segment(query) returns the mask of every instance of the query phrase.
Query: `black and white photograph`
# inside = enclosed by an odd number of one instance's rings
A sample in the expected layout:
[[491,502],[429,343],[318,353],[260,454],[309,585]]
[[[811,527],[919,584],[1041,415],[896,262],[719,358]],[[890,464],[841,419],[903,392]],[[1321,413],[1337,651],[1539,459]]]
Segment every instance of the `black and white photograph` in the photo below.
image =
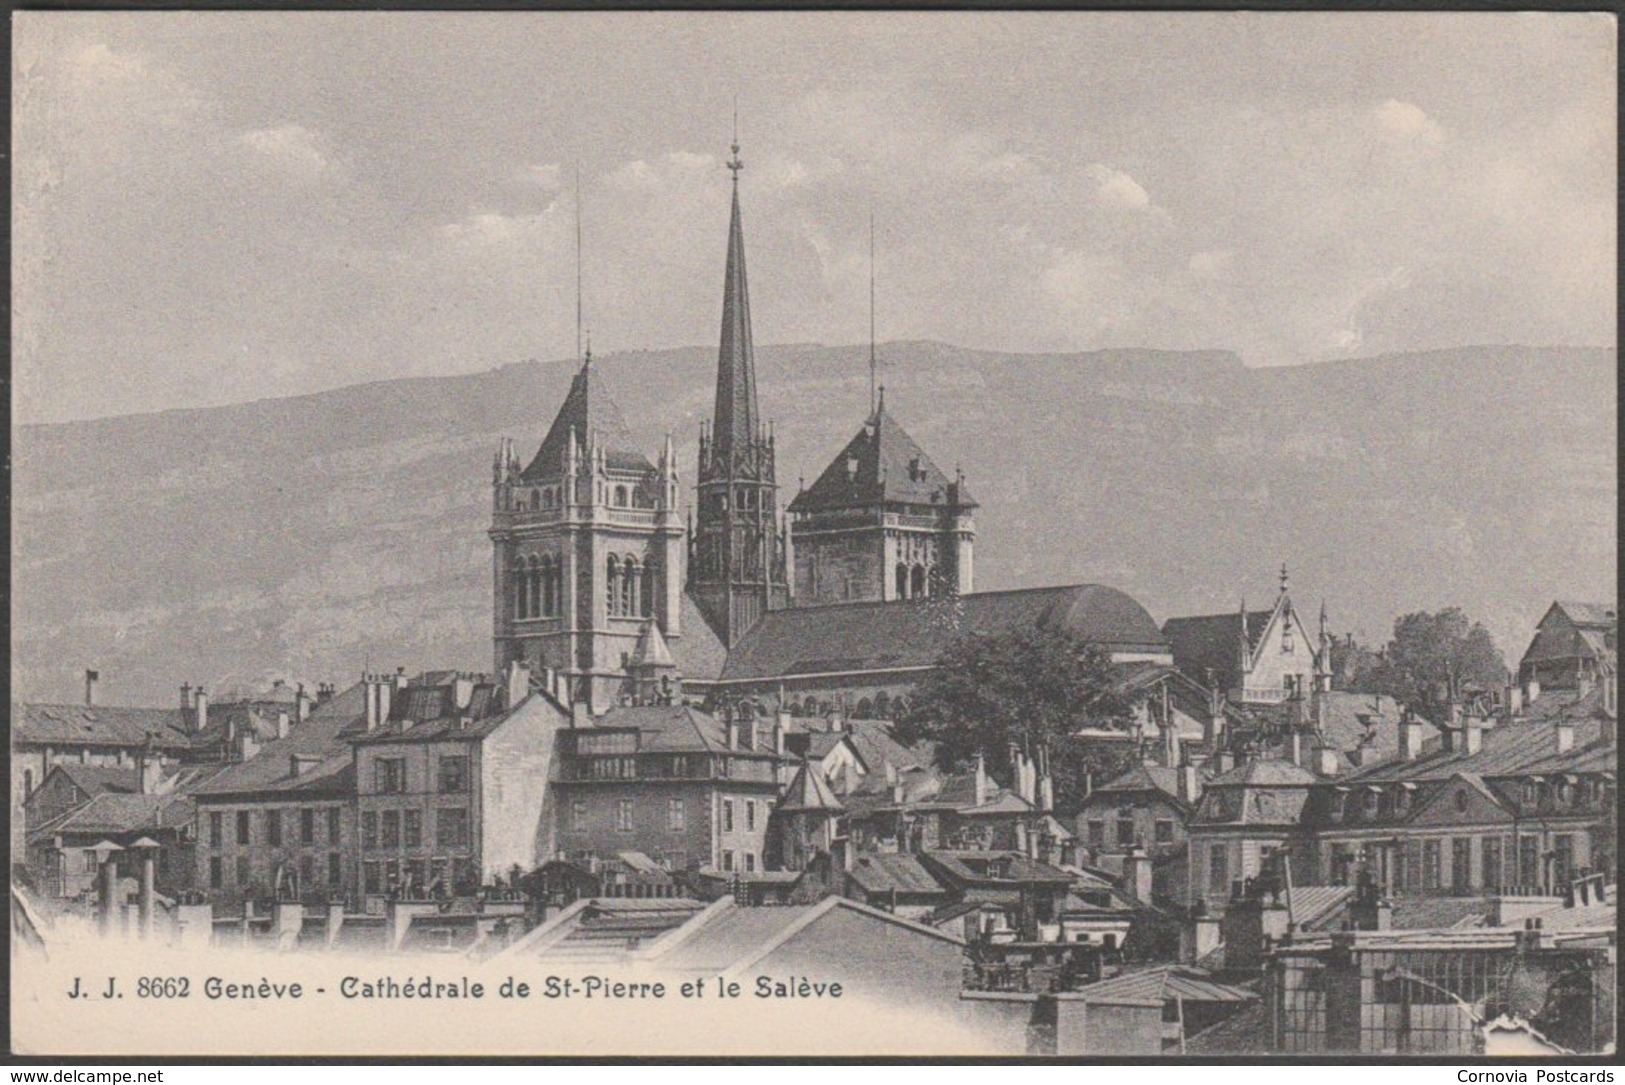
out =
[[1297,1060],[1611,1056],[1617,1048],[1618,19],[1609,12],[692,11],[205,11],[21,10],[11,16],[11,1057],[774,1058]]

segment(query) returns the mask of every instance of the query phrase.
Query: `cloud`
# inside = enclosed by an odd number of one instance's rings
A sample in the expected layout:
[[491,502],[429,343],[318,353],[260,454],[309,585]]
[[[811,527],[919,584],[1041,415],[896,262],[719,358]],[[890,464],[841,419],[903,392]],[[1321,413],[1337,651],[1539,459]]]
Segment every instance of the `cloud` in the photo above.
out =
[[1419,107],[1411,103],[1389,98],[1375,109],[1375,115],[1378,125],[1388,134],[1400,140],[1428,144],[1437,144],[1444,141],[1443,129]]
[[1151,198],[1147,192],[1136,180],[1126,173],[1100,164],[1089,166],[1088,173],[1096,183],[1096,195],[1101,202],[1110,205],[1138,210],[1142,210],[1151,207]]
[[310,129],[297,123],[286,123],[278,126],[245,132],[240,138],[242,143],[264,159],[293,174],[311,179],[321,176],[329,168],[329,155],[322,147],[327,141]]
[[1232,253],[1227,250],[1204,250],[1194,254],[1187,260],[1187,268],[1195,276],[1201,279],[1215,280],[1228,277],[1234,261]]

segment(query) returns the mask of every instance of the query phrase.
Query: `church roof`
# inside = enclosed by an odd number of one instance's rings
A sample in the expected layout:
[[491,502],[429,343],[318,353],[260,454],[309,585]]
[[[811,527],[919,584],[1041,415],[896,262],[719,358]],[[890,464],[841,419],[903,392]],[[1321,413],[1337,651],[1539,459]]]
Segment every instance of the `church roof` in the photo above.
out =
[[629,667],[675,667],[676,663],[656,622],[652,619],[645,621],[638,641],[629,661]]
[[728,655],[720,679],[726,682],[845,671],[878,671],[932,666],[953,637],[969,633],[991,634],[1026,626],[1060,626],[1103,648],[1166,650],[1166,643],[1152,618],[1134,598],[1108,586],[1088,584],[980,593],[917,600],[788,608],[765,613]]
[[729,652],[705,617],[696,601],[685,592],[680,601],[681,636],[667,641],[668,648],[674,659],[681,677],[686,680],[711,681],[721,673]]
[[[1238,650],[1241,628],[1241,613],[1232,613],[1170,618],[1162,625],[1162,632],[1171,646],[1175,665],[1193,680],[1206,685],[1211,681],[1226,687],[1234,682],[1238,669]],[[1247,643],[1250,649],[1256,647],[1275,610],[1247,611],[1246,620]]]
[[609,466],[633,470],[654,470],[646,455],[634,450],[633,440],[621,412],[605,388],[601,367],[594,367],[590,355],[572,381],[570,389],[537,453],[520,476],[525,482],[561,476],[572,431],[578,448],[585,448],[590,435],[595,442],[604,447]]
[[714,446],[725,459],[730,449],[747,447],[757,439],[759,428],[753,346],[745,256],[736,171],[731,209],[712,437]]
[[791,512],[808,512],[821,509],[842,508],[887,502],[923,505],[955,505],[964,509],[977,506],[965,488],[949,480],[911,436],[895,421],[882,405],[810,487],[795,497],[788,507]]
[[781,811],[800,811],[819,810],[840,811],[844,809],[843,805],[830,789],[820,773],[813,770],[809,764],[804,763],[792,778],[777,809]]

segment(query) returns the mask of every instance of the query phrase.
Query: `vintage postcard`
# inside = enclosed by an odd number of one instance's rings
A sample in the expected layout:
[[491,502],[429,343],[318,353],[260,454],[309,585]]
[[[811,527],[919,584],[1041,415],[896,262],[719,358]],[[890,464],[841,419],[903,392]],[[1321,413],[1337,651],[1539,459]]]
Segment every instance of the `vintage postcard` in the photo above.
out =
[[11,1037],[16,1056],[1132,1056],[1144,1058],[1611,1054],[1617,1039],[1617,20],[1607,13],[28,12],[13,15]]

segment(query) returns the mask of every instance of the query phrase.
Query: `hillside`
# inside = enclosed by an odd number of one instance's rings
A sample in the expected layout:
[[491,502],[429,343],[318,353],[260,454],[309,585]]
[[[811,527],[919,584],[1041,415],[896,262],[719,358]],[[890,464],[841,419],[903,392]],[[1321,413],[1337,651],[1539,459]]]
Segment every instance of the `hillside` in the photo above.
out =
[[[980,508],[977,571],[980,589],[1100,580],[1135,594],[1158,619],[1264,602],[1285,559],[1301,607],[1327,599],[1334,627],[1381,639],[1398,611],[1458,604],[1488,621],[1512,661],[1551,598],[1613,596],[1617,546],[1616,355],[1611,349],[1474,348],[1279,369],[1246,369],[1230,354],[1117,351],[1080,355],[997,355],[923,342],[885,345],[887,406],[946,471],[962,463]],[[182,680],[221,689],[274,674],[348,682],[364,667],[489,667],[489,463],[499,436],[515,436],[528,456],[562,398],[569,364],[518,364],[471,376],[390,381],[304,397],[19,429],[14,432],[13,695],[72,698],[84,666],[100,668],[108,702],[167,703]],[[791,346],[758,350],[763,413],[776,421],[784,504],[802,475],[811,480],[859,426],[867,401],[866,348]],[[652,454],[669,428],[691,474],[698,421],[710,411],[713,350],[693,348],[599,359],[633,430]]]

